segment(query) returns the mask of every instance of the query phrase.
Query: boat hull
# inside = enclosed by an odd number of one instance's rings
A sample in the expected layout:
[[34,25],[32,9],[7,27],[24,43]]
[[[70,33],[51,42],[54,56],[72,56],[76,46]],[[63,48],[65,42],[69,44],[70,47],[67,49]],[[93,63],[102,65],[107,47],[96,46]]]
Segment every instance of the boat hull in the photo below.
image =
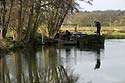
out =
[[77,43],[80,45],[104,45],[105,41],[105,38],[103,36],[99,35],[84,35],[86,36],[82,36],[77,39]]

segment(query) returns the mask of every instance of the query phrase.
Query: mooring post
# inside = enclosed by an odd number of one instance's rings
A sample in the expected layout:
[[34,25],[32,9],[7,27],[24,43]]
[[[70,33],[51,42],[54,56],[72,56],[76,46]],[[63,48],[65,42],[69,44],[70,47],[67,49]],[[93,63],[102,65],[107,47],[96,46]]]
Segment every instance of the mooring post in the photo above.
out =
[[75,30],[73,31],[77,32],[77,28],[78,26],[79,25],[75,24]]

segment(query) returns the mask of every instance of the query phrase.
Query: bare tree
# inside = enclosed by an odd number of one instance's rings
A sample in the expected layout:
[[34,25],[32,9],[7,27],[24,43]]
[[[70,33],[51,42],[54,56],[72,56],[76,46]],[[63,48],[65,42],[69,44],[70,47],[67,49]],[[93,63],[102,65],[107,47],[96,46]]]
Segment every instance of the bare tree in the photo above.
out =
[[[69,12],[73,13],[74,10],[78,11],[77,7],[80,5],[76,3],[78,2],[75,2],[75,0],[45,0],[44,3],[45,4],[52,3],[50,4],[45,6],[44,8],[45,12],[46,22],[45,21],[47,29],[48,31],[47,30],[48,34],[48,37],[53,39],[55,34],[58,32],[67,14],[71,13]],[[80,0],[86,2],[90,4],[90,1],[86,0]]]
[[1,32],[2,39],[4,39],[6,38],[6,34],[9,32],[8,29],[12,32],[14,33],[14,37],[15,41],[22,42],[24,44],[30,44],[34,42],[35,38],[35,36],[40,25],[46,25],[47,30],[49,39],[50,38],[53,38],[54,36],[59,30],[66,16],[69,12],[73,12],[73,10],[77,8],[75,8],[76,4],[75,0],[8,0],[4,0],[0,1],[1,6],[0,7],[0,21],[1,19],[0,23],[2,26],[2,34]]
[[[8,29],[9,23],[10,22],[10,16],[11,16],[12,8],[13,7],[13,0],[7,1],[6,0],[3,0],[1,1],[1,6],[0,9],[1,9],[1,17],[0,18],[1,18],[1,25],[2,25],[2,29],[1,29],[1,36],[2,36],[2,39],[5,39],[6,38],[7,30]],[[10,3],[10,4],[9,4]],[[9,5],[9,6],[8,6]]]

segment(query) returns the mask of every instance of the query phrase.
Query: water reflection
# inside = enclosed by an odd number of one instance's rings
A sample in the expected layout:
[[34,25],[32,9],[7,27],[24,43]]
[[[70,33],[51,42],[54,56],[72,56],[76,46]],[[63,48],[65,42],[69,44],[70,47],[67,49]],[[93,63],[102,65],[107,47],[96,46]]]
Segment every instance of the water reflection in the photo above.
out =
[[[57,74],[55,73],[54,72],[52,76],[52,71],[55,72],[56,72],[57,69],[57,72],[61,71],[61,64],[65,69],[65,71],[67,71],[66,69],[67,65],[70,69],[67,73],[71,72],[72,69],[74,69],[74,73],[79,74],[79,83],[125,83],[125,74],[123,74],[125,69],[125,50],[124,52],[125,46],[125,40],[123,40],[111,41],[106,41],[104,52],[102,47],[100,50],[95,49],[97,48],[91,47],[83,47],[69,46],[65,47],[63,46],[57,47],[59,46],[53,47],[45,47],[38,49],[33,48],[29,49],[17,50],[16,52],[12,52],[8,54],[2,55],[1,53],[2,57],[0,59],[0,83],[30,83],[34,82],[41,83],[47,83],[48,81],[48,75],[49,77],[53,77],[53,79],[49,80],[51,83],[55,83],[51,80],[57,79]],[[96,67],[96,64],[100,64],[99,67],[100,68]],[[66,48],[70,49],[70,52],[69,49],[66,53]],[[60,78],[60,74],[58,74],[58,78]],[[17,82],[17,80],[18,78],[18,81],[22,81],[21,82]],[[68,76],[70,80],[69,73],[68,75]],[[96,68],[97,69],[95,71],[94,68]],[[68,56],[68,58],[65,57]],[[66,76],[64,73],[63,74]]]
[[71,53],[71,48],[65,48],[66,54],[66,62],[68,62],[70,56],[69,56]]
[[[81,61],[85,61],[84,60],[87,56],[90,60],[91,59],[95,58],[95,62],[96,61],[94,68],[93,66],[94,71],[95,69],[99,69],[101,66],[101,56],[104,51],[104,45],[100,46],[78,46],[80,47],[74,46],[58,46],[56,49],[60,52],[57,54],[62,56],[61,57],[63,61],[62,60],[63,63],[68,65],[69,66],[77,64],[78,61],[79,63],[80,59],[82,59],[83,58],[83,60]],[[93,55],[94,53],[94,57],[89,55]],[[83,57],[85,57],[84,59]],[[76,64],[73,64],[74,63]]]
[[72,83],[76,82],[77,79],[72,79],[73,75],[70,74],[66,72],[66,69],[59,63],[57,59],[58,59],[56,49],[53,47],[44,47],[37,50],[35,49],[37,48],[32,48],[20,50],[16,50],[15,52],[12,52],[5,56],[0,59],[0,78],[0,83]]
[[[94,65],[93,69],[99,69],[101,66],[101,53],[104,48],[96,47],[90,46],[92,47],[86,47],[68,46],[44,46],[41,48],[26,48],[21,50],[17,50],[4,55],[4,57],[1,57],[0,60],[0,78],[0,83],[65,83],[74,83],[78,80],[78,76],[73,74],[71,70],[73,68],[71,66],[83,61],[85,62],[87,61],[83,58],[89,57],[87,58],[92,59],[92,55],[91,57],[90,54],[86,54],[86,53],[90,53],[95,54],[94,58],[96,58],[96,62]],[[80,66],[84,66],[85,65],[80,63]],[[71,68],[68,70],[67,72],[67,68]]]
[[97,57],[96,58],[96,63],[94,69],[99,69],[101,64],[100,55],[100,49],[98,48],[96,49],[97,53],[96,51],[97,55],[96,53]]
[[87,46],[82,49],[80,46],[80,50],[83,50],[95,52],[96,64],[95,62],[94,70],[99,69],[101,66],[101,52],[105,51],[104,50],[104,45],[101,45],[97,46]]

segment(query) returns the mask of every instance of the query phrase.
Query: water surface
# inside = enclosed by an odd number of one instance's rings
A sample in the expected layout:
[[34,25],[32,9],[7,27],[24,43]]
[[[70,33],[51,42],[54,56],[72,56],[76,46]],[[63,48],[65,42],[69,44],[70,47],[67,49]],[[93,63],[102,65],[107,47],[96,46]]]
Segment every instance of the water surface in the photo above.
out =
[[[28,83],[30,82],[31,83],[35,82],[40,83],[44,83],[42,80],[46,81],[43,78],[49,74],[52,74],[48,72],[55,72],[51,75],[54,75],[56,73],[54,69],[57,67],[59,67],[61,65],[65,68],[68,74],[72,72],[73,72],[73,75],[79,78],[77,82],[82,83],[125,83],[125,41],[124,39],[118,40],[120,39],[113,39],[111,40],[106,40],[104,47],[105,48],[93,47],[86,47],[80,46],[82,47],[72,46],[44,46],[40,48],[31,48],[19,50],[14,51],[7,54],[0,54],[6,56],[0,58],[0,74],[2,78],[0,79],[5,79],[11,82],[12,83],[23,83],[24,81]],[[59,69],[57,69],[57,70],[59,74]]]

